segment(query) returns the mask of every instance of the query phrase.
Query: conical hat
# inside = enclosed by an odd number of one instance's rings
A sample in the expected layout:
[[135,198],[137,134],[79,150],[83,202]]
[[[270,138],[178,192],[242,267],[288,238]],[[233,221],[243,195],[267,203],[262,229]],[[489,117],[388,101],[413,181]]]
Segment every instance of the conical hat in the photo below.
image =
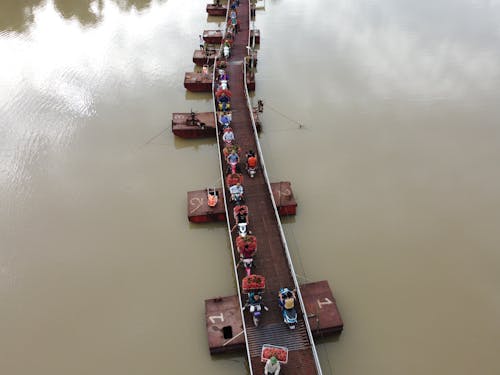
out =
[[292,298],[287,298],[284,303],[285,309],[290,309],[294,307],[294,299]]

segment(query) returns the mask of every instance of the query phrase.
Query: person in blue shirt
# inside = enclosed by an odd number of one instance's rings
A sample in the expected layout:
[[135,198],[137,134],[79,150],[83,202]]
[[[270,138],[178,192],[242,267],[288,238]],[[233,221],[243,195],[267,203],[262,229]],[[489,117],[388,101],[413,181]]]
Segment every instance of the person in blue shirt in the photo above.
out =
[[224,113],[220,118],[219,120],[223,128],[225,128],[229,126],[231,122],[230,116],[227,115],[227,113]]
[[227,161],[229,164],[238,163],[239,161],[239,157],[235,150],[232,150],[230,154],[227,157]]
[[222,111],[226,111],[228,108],[228,103],[230,102],[230,98],[224,93],[222,93],[218,99],[219,104],[222,110]]
[[226,131],[225,131],[222,138],[225,143],[231,144],[235,139],[233,131],[229,129]]

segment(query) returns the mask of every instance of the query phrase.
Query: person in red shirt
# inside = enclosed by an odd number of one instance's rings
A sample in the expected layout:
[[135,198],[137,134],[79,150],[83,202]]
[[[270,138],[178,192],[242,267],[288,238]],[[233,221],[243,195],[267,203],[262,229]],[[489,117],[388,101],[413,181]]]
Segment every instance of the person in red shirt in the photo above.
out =
[[257,166],[257,159],[254,152],[251,150],[246,154],[247,160],[247,169],[250,168],[255,169]]

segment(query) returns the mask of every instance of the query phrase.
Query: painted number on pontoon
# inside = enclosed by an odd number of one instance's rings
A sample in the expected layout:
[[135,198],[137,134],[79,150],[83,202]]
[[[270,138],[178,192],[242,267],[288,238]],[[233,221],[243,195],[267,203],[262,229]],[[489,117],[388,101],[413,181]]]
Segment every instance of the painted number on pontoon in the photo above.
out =
[[291,190],[287,188],[283,190],[277,190],[276,192],[279,198],[280,196],[289,197],[291,194]]
[[194,197],[195,198],[191,198],[190,203],[191,207],[193,207],[190,211],[190,213],[194,213],[196,211],[202,206],[204,202],[204,198]]
[[317,300],[319,307],[319,308],[323,308],[323,305],[329,305],[334,303],[330,300],[331,299],[325,298],[323,301],[319,300]]
[[220,315],[210,316],[209,319],[213,325],[214,323],[215,325],[216,320],[220,320],[220,322],[224,322],[224,318],[223,313],[220,313]]

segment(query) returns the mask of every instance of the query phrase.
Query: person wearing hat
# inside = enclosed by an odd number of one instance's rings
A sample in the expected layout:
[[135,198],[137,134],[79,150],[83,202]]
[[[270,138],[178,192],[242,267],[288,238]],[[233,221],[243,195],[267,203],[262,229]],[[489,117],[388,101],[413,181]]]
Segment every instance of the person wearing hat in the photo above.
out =
[[274,357],[274,356],[267,360],[264,370],[265,375],[279,375],[280,371],[280,364],[276,357]]
[[291,291],[287,288],[283,289],[285,290],[279,292],[278,295],[280,300],[280,304],[284,309],[289,310],[294,308],[296,298],[295,291],[293,290]]

